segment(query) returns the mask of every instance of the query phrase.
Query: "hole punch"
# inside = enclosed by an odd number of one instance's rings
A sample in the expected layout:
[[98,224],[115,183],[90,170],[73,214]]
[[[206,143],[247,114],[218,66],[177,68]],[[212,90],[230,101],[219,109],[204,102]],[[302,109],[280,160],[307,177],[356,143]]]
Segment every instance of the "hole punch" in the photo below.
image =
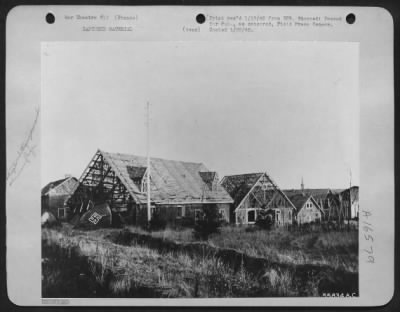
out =
[[346,20],[348,24],[353,24],[355,22],[356,18],[356,16],[352,13],[351,13],[346,16]]
[[202,24],[204,23],[206,19],[204,15],[205,14],[201,14],[201,13],[197,15],[196,18],[197,23]]
[[55,21],[55,17],[53,13],[47,13],[46,18],[46,22],[49,24],[53,24]]

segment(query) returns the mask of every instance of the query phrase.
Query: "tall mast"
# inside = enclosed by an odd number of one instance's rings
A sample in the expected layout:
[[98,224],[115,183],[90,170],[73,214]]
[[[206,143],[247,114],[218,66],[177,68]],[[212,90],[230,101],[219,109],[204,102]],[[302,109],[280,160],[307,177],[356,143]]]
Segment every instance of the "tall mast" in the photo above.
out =
[[151,214],[150,187],[150,115],[149,102],[147,102],[147,182],[147,209],[148,221],[152,220],[151,219]]
[[350,187],[351,189],[352,179],[352,173],[350,168],[349,172],[350,180]]
[[349,172],[350,177],[349,184],[349,213],[348,211],[349,215],[348,218],[350,221],[352,209],[351,190],[352,184],[352,172],[350,167],[350,174]]
[[349,170],[349,197],[348,204],[349,204],[347,212],[346,211],[347,217],[347,229],[350,230],[350,226],[351,212],[352,209],[351,204],[351,184],[352,176],[351,167]]

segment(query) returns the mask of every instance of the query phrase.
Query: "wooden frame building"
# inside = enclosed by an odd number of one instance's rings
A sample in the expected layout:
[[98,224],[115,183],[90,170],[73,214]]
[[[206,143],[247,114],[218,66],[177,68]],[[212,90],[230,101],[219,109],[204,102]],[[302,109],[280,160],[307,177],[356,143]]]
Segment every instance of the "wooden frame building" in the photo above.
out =
[[302,193],[308,196],[312,196],[317,204],[323,212],[321,221],[342,223],[346,221],[354,219],[358,217],[359,205],[359,186],[354,186],[349,189],[298,189],[284,190],[290,199],[291,194],[297,194]]
[[[83,173],[79,180],[79,185],[69,202],[74,209],[74,213],[82,214],[98,204],[107,203],[111,208],[113,214],[120,214],[127,222],[144,226],[147,222],[147,161],[146,157],[115,153],[110,153],[98,150]],[[159,158],[151,158],[150,171],[151,213],[157,212],[168,224],[192,224],[201,213],[206,205],[211,205],[217,209],[224,220],[230,222],[229,206],[234,201],[219,183],[217,174],[207,169],[204,164],[163,159]]]
[[70,213],[70,208],[67,203],[67,202],[78,186],[78,180],[74,177],[68,176],[62,179],[48,183],[41,191],[41,198],[42,214],[47,211],[52,213],[57,219],[62,220],[68,220]]
[[223,178],[220,184],[224,187],[234,200],[233,206],[236,224],[255,224],[260,210],[264,209],[272,212],[273,217],[273,221],[276,226],[283,226],[292,224],[295,207],[287,197],[266,173],[249,173],[251,174],[230,175]]
[[286,191],[285,193],[290,200],[297,209],[295,217],[297,224],[303,224],[316,222],[320,222],[323,220],[324,212],[312,195],[306,194],[302,191],[292,191],[290,192]]

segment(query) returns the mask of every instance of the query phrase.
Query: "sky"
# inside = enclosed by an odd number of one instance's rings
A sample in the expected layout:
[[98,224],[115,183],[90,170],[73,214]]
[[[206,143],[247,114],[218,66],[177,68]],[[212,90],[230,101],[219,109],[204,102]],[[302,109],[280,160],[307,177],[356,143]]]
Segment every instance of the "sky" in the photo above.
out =
[[204,163],[211,170],[217,171],[221,179],[224,175],[266,171],[281,188],[299,188],[302,177],[306,188],[348,188],[351,173],[352,186],[359,184],[359,136],[358,45],[342,42],[170,42],[49,42],[42,45],[42,100],[41,139],[42,185],[70,174],[79,178],[97,149],[146,156],[146,103],[150,102],[150,154],[154,157]]

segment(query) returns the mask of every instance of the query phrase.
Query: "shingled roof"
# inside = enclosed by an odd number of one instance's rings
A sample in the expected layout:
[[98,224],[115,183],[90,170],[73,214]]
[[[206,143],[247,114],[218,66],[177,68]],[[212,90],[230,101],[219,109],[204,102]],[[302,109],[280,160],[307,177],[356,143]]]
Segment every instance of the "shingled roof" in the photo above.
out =
[[[50,191],[60,186],[65,182],[70,179],[74,179],[77,183],[77,179],[74,177],[68,177],[54,181],[51,182],[44,186],[41,191],[41,195],[43,196],[47,195]],[[70,186],[66,185],[63,190],[59,190],[66,195],[71,194],[72,194],[76,187],[74,186],[76,185],[72,185]]]
[[237,210],[240,205],[247,195],[251,192],[253,188],[262,177],[267,181],[270,188],[263,191],[263,195],[265,203],[269,203],[272,199],[275,193],[277,192],[281,194],[294,209],[295,207],[287,197],[285,193],[280,190],[278,186],[274,183],[267,173],[263,172],[254,173],[234,175],[230,175],[226,176],[222,179],[221,184],[227,191],[234,200],[234,206]]
[[[151,201],[160,204],[195,203],[231,203],[234,201],[222,186],[217,185],[215,189],[209,189],[206,185],[200,173],[210,171],[201,163],[197,163],[163,159],[152,157],[150,163],[151,197]],[[126,154],[114,153],[110,153],[100,150],[97,152],[102,154],[105,161],[109,164],[136,202],[141,203],[146,203],[146,194],[141,191],[138,186],[132,179],[132,174],[136,177],[144,174],[147,163],[146,157]]]
[[304,192],[300,190],[292,191],[294,190],[290,191],[285,191],[285,193],[289,199],[298,210],[300,210],[309,199],[311,199],[316,207],[321,210],[321,208],[313,196],[309,193]]
[[307,195],[301,192],[286,192],[286,194],[287,196],[297,209],[301,209],[310,197],[310,195]]
[[343,191],[343,189],[330,189],[326,188],[324,189],[320,188],[322,189],[303,189],[305,190],[297,189],[287,189],[282,191],[289,196],[290,195],[299,193],[303,193],[307,195],[312,195],[313,197],[317,202],[321,200],[323,201],[328,195],[331,191],[334,195]]
[[234,206],[236,207],[242,202],[243,198],[247,195],[254,185],[261,177],[264,173],[251,173],[249,174],[245,174],[233,175],[225,176],[221,182],[221,184],[234,200]]

